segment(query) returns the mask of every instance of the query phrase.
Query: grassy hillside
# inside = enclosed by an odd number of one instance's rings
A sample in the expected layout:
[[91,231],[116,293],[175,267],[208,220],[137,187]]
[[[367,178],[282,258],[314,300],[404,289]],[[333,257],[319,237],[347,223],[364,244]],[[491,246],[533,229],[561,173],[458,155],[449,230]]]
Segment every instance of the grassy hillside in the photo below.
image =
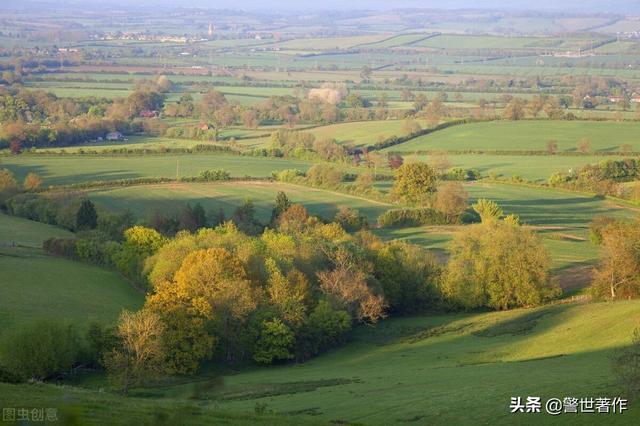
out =
[[0,300],[0,328],[4,330],[8,327],[26,323],[39,319],[52,319],[67,320],[83,327],[91,321],[110,323],[115,322],[122,309],[137,309],[142,306],[143,296],[116,273],[92,266],[46,255],[40,248],[43,240],[50,237],[69,237],[73,234],[51,226],[18,218],[0,215],[0,269],[2,273],[2,296]]
[[302,204],[312,213],[327,219],[332,219],[340,205],[357,209],[374,223],[379,215],[392,206],[388,204],[340,193],[284,183],[260,182],[249,181],[245,182],[211,183],[179,183],[137,186],[121,188],[91,191],[90,196],[99,206],[116,211],[130,209],[140,217],[154,210],[171,211],[188,202],[200,202],[206,209],[216,211],[222,207],[229,218],[234,209],[243,203],[246,198],[250,198],[255,204],[257,218],[266,223],[270,218],[278,191],[284,191],[292,202]]
[[[407,424],[447,425],[468,423],[472,412],[475,424],[529,424],[535,420],[535,424],[602,424],[602,417],[582,415],[564,415],[559,419],[543,415],[534,416],[508,414],[511,396],[576,397],[620,396],[620,391],[611,375],[609,358],[613,350],[629,343],[632,330],[640,325],[640,300],[614,303],[571,304],[489,313],[436,315],[385,321],[374,327],[360,327],[349,346],[302,364],[257,369],[224,376],[223,385],[201,394],[201,398],[210,398],[210,405],[239,412],[251,412],[258,402],[277,413],[304,413],[310,418],[335,423],[353,422],[370,425]],[[631,403],[631,410],[620,416],[607,416],[607,424],[632,424],[640,419],[640,405]],[[187,395],[194,387],[187,384],[158,389],[153,392],[174,397]]]
[[524,121],[501,121],[474,123],[452,127],[413,139],[403,144],[388,148],[389,151],[402,152],[409,152],[433,150],[508,150],[515,151],[546,150],[546,143],[552,139],[558,141],[558,151],[575,152],[577,143],[583,138],[587,138],[595,151],[621,151],[624,144],[630,144],[634,151],[640,151],[640,141],[637,137],[640,126],[638,122],[619,122],[526,120]]

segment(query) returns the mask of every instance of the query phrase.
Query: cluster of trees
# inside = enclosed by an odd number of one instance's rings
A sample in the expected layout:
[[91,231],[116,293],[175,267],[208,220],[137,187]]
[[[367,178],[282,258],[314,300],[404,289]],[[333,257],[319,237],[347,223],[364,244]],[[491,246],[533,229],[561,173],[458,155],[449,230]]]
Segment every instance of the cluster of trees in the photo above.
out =
[[144,122],[140,120],[132,121],[143,109],[156,107],[163,102],[162,95],[157,92],[135,91],[127,98],[114,101],[92,97],[78,99],[58,98],[53,94],[38,90],[21,90],[15,91],[6,91],[0,94],[0,148],[10,147],[14,153],[19,153],[22,149],[30,147],[75,145],[104,136],[109,132],[118,131],[125,133],[137,132],[144,129]]
[[628,158],[619,160],[606,160],[596,164],[589,164],[572,173],[557,173],[551,176],[548,181],[549,185],[554,186],[560,186],[575,190],[593,192],[603,195],[611,195],[623,198],[638,200],[640,194],[637,187],[626,185],[624,183],[636,180],[640,177],[640,161],[634,158]]
[[504,119],[513,120],[519,120],[527,117],[538,118],[543,112],[548,119],[561,119],[565,117],[563,106],[558,98],[554,96],[540,95],[535,95],[529,101],[516,97],[511,98],[505,107],[502,114]]

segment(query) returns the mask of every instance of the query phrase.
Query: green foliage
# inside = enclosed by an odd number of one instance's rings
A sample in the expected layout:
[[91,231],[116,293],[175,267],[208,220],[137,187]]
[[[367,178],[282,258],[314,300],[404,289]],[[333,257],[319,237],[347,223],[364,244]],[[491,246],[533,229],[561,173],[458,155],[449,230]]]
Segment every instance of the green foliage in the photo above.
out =
[[435,192],[436,192],[437,173],[427,163],[407,163],[399,167],[397,171],[392,192],[395,196],[408,202],[415,203],[424,201],[424,197]]
[[296,344],[297,348],[297,357],[303,360],[341,344],[346,340],[347,334],[351,329],[352,321],[350,316],[346,311],[342,310],[334,309],[328,301],[321,299],[309,316],[307,321],[298,336]]
[[493,201],[485,199],[479,199],[473,206],[472,204],[472,209],[480,216],[481,222],[485,223],[494,222],[500,219],[503,215],[503,211],[498,204]]
[[478,225],[474,225],[466,232],[456,236],[451,245],[451,257],[447,269],[447,275],[444,285],[443,292],[450,301],[465,308],[472,308],[486,306],[496,309],[506,309],[525,306],[536,306],[561,292],[548,278],[549,260],[546,250],[536,236],[518,225],[492,220]]
[[272,320],[266,320],[261,323],[260,331],[253,354],[253,359],[260,364],[270,364],[277,360],[284,360],[293,358],[295,356],[291,353],[291,349],[294,342],[294,333],[280,320],[276,318]]
[[95,229],[97,225],[98,216],[96,211],[95,206],[90,200],[86,199],[81,202],[81,204],[76,215],[76,229],[80,230],[84,230]]
[[387,211],[378,217],[378,226],[382,228],[415,226],[426,225],[441,225],[458,223],[458,218],[450,216],[434,209],[426,208],[417,208],[413,209],[395,209]]
[[316,164],[309,169],[306,179],[311,184],[317,186],[334,187],[342,181],[344,177],[342,172],[333,166],[326,164]]
[[272,212],[271,223],[275,223],[281,214],[290,208],[292,204],[287,196],[284,191],[279,191],[276,197],[275,201],[275,205]]
[[223,169],[214,169],[210,170],[206,170],[202,171],[198,174],[198,180],[209,181],[225,181],[230,179],[230,174]]
[[430,254],[421,248],[400,242],[394,242],[378,250],[374,264],[376,278],[381,284],[385,298],[391,311],[395,313],[408,314],[422,311],[436,306],[439,302],[439,282],[441,274],[441,269]]
[[52,321],[41,321],[14,331],[4,338],[0,347],[0,364],[6,371],[22,380],[32,379],[43,380],[59,374],[69,373],[77,361],[80,353],[80,340],[75,330],[72,326]]
[[339,206],[338,211],[334,217],[334,221],[342,226],[342,228],[349,232],[354,232],[363,229],[368,229],[369,225],[366,216],[361,215],[357,210],[349,208],[345,206]]
[[305,173],[300,170],[296,169],[284,169],[286,170],[272,171],[272,177],[276,180],[282,182],[292,182],[296,180],[296,178],[303,177],[305,176]]

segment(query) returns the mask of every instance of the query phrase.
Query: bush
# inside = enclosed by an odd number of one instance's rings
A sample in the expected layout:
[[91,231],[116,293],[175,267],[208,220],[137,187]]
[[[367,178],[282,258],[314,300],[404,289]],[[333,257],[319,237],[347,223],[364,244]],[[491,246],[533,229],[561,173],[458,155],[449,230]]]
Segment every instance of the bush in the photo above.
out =
[[459,217],[454,218],[446,216],[446,214],[433,209],[425,208],[419,208],[417,209],[401,209],[389,210],[378,217],[378,225],[383,228],[390,227],[414,226],[427,225],[442,225],[458,223]]
[[480,179],[482,176],[480,172],[475,169],[471,169],[453,168],[442,176],[442,180],[467,181],[474,181]]
[[328,301],[321,300],[309,316],[298,337],[297,346],[297,352],[298,358],[305,359],[343,343],[346,339],[346,335],[351,329],[351,317],[346,311],[334,309]]
[[294,341],[294,334],[287,325],[277,318],[272,320],[262,321],[259,335],[253,355],[253,359],[260,364],[270,364],[276,360],[292,359],[294,355],[289,351]]
[[353,209],[343,206],[339,206],[338,211],[335,216],[334,221],[342,226],[342,228],[348,232],[354,232],[363,229],[368,229],[368,221],[366,217],[360,214],[357,210]]
[[51,321],[41,321],[21,329],[7,336],[0,347],[0,362],[5,371],[23,381],[29,379],[43,380],[61,374],[68,373],[77,362],[80,351],[80,341],[76,332],[71,326]]
[[343,179],[343,173],[339,170],[329,165],[323,164],[316,164],[310,168],[307,174],[307,179],[310,184],[318,186],[327,186],[332,187],[338,185]]
[[205,170],[200,172],[198,176],[198,180],[209,181],[225,181],[230,179],[230,174],[223,169],[215,169],[211,170]]
[[279,171],[272,171],[272,176],[275,180],[283,182],[290,182],[294,181],[297,177],[304,177],[305,173],[297,169],[286,169]]

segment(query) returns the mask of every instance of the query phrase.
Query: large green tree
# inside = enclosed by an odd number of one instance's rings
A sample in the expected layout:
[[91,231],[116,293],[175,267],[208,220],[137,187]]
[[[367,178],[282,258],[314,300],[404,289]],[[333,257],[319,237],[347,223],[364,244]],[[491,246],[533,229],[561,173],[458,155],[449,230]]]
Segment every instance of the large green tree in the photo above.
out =
[[511,221],[489,221],[481,224],[470,226],[455,237],[451,245],[451,255],[443,288],[445,296],[455,304],[467,308],[486,306],[496,309],[506,309],[527,306],[535,306],[558,294],[559,290],[549,279],[548,272],[550,265],[549,257],[540,240],[530,231]]
[[437,191],[437,174],[435,170],[426,163],[417,162],[404,164],[397,169],[394,184],[392,191],[395,196],[408,202],[416,203],[423,202],[427,196]]

